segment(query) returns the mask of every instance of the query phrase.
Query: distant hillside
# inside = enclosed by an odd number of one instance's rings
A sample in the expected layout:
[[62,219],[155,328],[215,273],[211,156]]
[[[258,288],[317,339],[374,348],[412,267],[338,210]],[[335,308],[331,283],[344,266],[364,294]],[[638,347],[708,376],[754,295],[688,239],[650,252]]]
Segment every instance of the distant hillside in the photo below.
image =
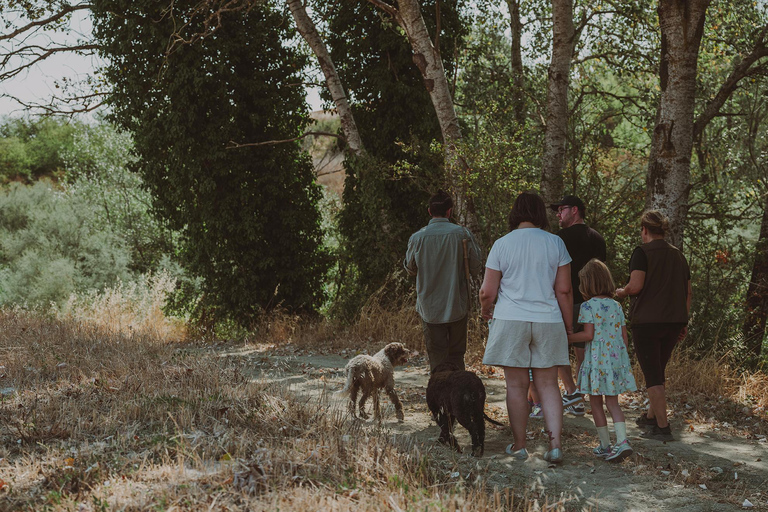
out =
[[[342,195],[345,175],[343,166],[344,156],[335,137],[322,136],[306,137],[305,148],[311,155],[318,183],[336,193],[339,197]],[[338,133],[340,128],[340,120],[338,115],[331,111],[317,111],[312,113],[311,118],[315,121],[308,127],[308,131],[316,131],[334,133]]]

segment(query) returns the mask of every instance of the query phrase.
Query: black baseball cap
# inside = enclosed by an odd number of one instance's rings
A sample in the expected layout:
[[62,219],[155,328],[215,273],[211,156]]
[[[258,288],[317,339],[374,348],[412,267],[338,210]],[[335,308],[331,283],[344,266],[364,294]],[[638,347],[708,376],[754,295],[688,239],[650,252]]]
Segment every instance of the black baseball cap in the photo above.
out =
[[585,206],[582,200],[578,197],[574,195],[566,195],[559,201],[555,203],[550,204],[549,208],[554,211],[557,211],[559,207],[564,206],[573,206],[578,207],[583,217],[585,210]]

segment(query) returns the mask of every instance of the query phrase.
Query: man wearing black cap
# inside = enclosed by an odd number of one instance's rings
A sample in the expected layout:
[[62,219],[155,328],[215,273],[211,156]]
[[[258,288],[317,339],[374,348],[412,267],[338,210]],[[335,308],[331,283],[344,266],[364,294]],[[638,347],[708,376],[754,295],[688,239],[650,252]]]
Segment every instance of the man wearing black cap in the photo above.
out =
[[[584,224],[585,206],[581,199],[573,195],[568,195],[559,201],[548,206],[557,213],[560,230],[557,234],[563,240],[572,259],[571,266],[571,276],[574,306],[574,331],[578,332],[584,328],[577,321],[583,298],[579,290],[579,282],[578,273],[587,262],[593,258],[606,262],[606,245],[602,236],[595,230]],[[584,415],[583,395],[576,392],[576,386],[569,366],[558,367],[558,374],[564,385],[565,391],[563,398],[563,405],[566,412],[579,416]],[[584,359],[585,343],[573,343],[576,360],[576,368],[577,376]]]

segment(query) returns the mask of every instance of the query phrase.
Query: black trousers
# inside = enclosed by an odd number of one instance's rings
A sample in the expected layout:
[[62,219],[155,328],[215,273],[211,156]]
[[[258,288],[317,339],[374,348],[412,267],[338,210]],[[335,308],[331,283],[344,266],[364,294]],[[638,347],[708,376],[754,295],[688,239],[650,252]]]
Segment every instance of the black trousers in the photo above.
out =
[[665,369],[682,331],[686,324],[654,323],[646,324],[632,325],[631,329],[633,337],[633,343],[636,355],[645,379],[647,388],[665,384]]
[[467,341],[467,334],[468,316],[454,322],[437,324],[422,322],[423,331],[431,370],[443,362],[450,362],[456,364],[461,370],[465,370],[464,356],[466,351]]

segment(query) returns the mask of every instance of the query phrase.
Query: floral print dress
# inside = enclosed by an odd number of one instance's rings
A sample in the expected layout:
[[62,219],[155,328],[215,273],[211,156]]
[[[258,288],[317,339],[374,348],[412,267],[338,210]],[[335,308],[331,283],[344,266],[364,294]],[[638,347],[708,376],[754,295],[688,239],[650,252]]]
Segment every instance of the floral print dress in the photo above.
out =
[[577,384],[579,392],[592,395],[606,395],[610,396],[637,389],[628,354],[622,335],[622,325],[626,325],[622,307],[612,298],[593,298],[581,304],[578,322],[584,324],[594,324],[594,336],[592,341],[587,343],[585,349],[585,358],[580,370]]

